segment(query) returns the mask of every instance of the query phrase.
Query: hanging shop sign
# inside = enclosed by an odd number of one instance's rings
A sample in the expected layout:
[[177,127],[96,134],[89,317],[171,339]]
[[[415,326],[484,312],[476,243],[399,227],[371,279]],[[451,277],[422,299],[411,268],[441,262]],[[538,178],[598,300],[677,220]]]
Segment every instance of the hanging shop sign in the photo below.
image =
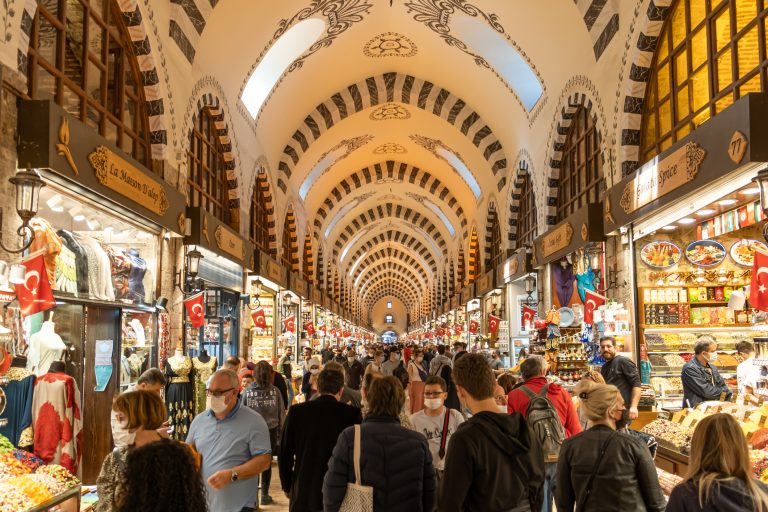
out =
[[495,281],[496,274],[495,270],[491,270],[482,276],[477,279],[475,283],[476,295],[478,296],[482,296],[491,291],[496,287],[496,279]]
[[235,231],[206,210],[200,207],[189,207],[186,211],[187,218],[191,220],[191,233],[184,238],[184,245],[199,245],[223,257],[240,265],[247,270],[255,270],[255,262],[253,256],[253,246],[245,240]]
[[475,283],[471,283],[463,288],[460,293],[460,304],[463,305],[467,304],[468,302],[472,300],[476,297],[475,290]]
[[460,298],[458,294],[455,294],[451,297],[450,302],[450,311],[454,310],[458,308],[460,303]]
[[574,251],[585,246],[591,242],[596,242],[604,240],[601,206],[600,204],[588,204],[575,212],[557,225],[553,227],[546,233],[535,240],[531,257],[531,264],[535,267],[557,260]]
[[75,189],[96,201],[105,198],[175,233],[184,234],[185,220],[185,198],[180,192],[89,127],[71,116],[50,100],[25,100],[20,103],[18,114],[18,167],[23,168],[35,168],[44,170],[45,176],[67,188]]
[[496,268],[496,279],[497,285],[509,283],[518,279],[529,273],[531,269],[530,264],[530,255],[525,248],[519,248],[513,255]]
[[737,169],[745,166],[768,161],[768,128],[764,121],[768,116],[768,94],[750,93],[708,121],[637,170],[605,193],[603,215],[605,232],[610,233],[661,208],[674,203],[683,197]]
[[255,249],[257,255],[256,259],[258,275],[262,276],[282,288],[288,288],[288,281],[287,270],[275,260],[266,252]]
[[291,271],[288,276],[289,278],[288,282],[289,282],[288,288],[296,294],[305,299],[309,296],[308,286],[307,282],[302,279],[299,275]]

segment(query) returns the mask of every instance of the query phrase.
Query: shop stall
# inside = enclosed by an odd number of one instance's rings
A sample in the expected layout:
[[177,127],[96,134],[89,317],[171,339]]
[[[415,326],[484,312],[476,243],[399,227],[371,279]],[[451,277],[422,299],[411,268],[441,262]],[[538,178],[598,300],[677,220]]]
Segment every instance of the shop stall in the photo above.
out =
[[466,339],[467,328],[466,323],[466,314],[465,310],[461,305],[461,299],[460,292],[452,296],[449,302],[449,311],[446,316],[448,325],[447,333],[444,342],[447,345],[451,345],[453,342]]
[[[39,192],[37,215],[27,222],[31,236],[23,260],[12,266],[11,273],[18,284],[29,284],[42,293],[41,274],[52,290],[52,308],[43,307],[44,311],[22,315],[16,301],[4,307],[4,321],[13,328],[10,352],[14,359],[13,379],[4,387],[6,391],[34,375],[62,382],[75,394],[77,403],[66,406],[66,415],[81,407],[75,435],[89,440],[89,450],[71,454],[85,483],[95,483],[103,458],[111,449],[109,420],[113,395],[135,382],[142,370],[158,364],[169,344],[168,317],[155,306],[164,237],[180,236],[185,226],[184,197],[167,183],[50,101],[22,101],[19,106],[18,127],[18,167],[36,170],[16,177],[40,177],[45,185]],[[37,414],[33,401],[31,419],[2,417],[17,428],[20,421],[33,428]],[[11,441],[17,446],[31,446],[30,439],[20,439],[21,430],[15,429]],[[31,385],[28,394],[12,399],[34,401]],[[40,269],[33,269],[40,256],[43,260]],[[5,427],[0,427],[0,433],[9,434]]]
[[287,275],[285,269],[265,252],[258,251],[258,262],[257,269],[248,277],[249,295],[247,299],[247,306],[249,317],[245,323],[247,327],[245,348],[244,353],[248,354],[252,362],[264,360],[272,362],[277,356],[277,337],[276,320],[278,297],[280,291],[287,287]]
[[536,274],[531,272],[530,254],[525,248],[521,248],[497,268],[497,282],[508,307],[504,309],[506,313],[509,350],[510,366],[516,366],[521,349],[528,350],[529,342],[529,334],[533,329],[533,324],[536,319],[539,305]]
[[298,274],[289,271],[288,276],[288,287],[286,291],[281,294],[281,306],[280,310],[281,320],[281,334],[278,345],[278,357],[282,356],[287,347],[293,347],[294,353],[298,352],[300,337],[305,336],[303,308],[309,294],[308,285]]
[[459,340],[466,343],[468,349],[476,343],[481,333],[482,319],[482,312],[480,302],[475,291],[475,282],[467,285],[461,290],[459,298],[460,304],[460,309],[464,315],[466,327]]
[[[497,344],[499,339],[499,329],[503,321],[508,328],[506,309],[506,301],[501,290],[496,283],[496,272],[494,268],[477,279],[475,283],[476,295],[480,303],[481,316],[480,321],[480,331],[481,333],[480,350],[487,352],[494,348],[498,348]],[[507,357],[508,351],[502,356]]]
[[604,214],[606,232],[618,237],[626,236],[637,319],[637,340],[640,352],[648,355],[642,367],[644,380],[655,389],[659,406],[682,407],[681,367],[692,357],[695,341],[702,336],[711,336],[718,344],[719,358],[716,366],[735,389],[735,370],[739,361],[734,352],[736,342],[755,337],[749,304],[745,302],[745,286],[749,284],[756,250],[768,250],[764,239],[765,213],[759,197],[760,187],[752,181],[768,159],[768,102],[765,95],[749,94],[647,163],[607,192]]

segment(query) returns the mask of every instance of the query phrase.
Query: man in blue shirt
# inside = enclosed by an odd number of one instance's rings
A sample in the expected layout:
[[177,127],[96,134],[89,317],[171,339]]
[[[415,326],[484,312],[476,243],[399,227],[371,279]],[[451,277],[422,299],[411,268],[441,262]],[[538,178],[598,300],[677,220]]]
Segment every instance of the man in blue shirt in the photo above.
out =
[[268,427],[261,415],[247,407],[242,407],[238,398],[239,380],[235,372],[223,369],[214,373],[208,382],[206,410],[193,420],[186,441],[202,455],[202,472],[206,485],[209,510],[217,512],[253,512],[256,504],[258,488],[257,482],[248,480],[259,475],[271,465],[272,457]]

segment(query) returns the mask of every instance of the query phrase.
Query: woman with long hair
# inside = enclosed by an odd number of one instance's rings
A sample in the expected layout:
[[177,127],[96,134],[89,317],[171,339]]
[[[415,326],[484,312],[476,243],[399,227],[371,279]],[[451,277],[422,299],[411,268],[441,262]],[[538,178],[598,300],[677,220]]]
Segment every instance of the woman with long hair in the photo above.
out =
[[753,478],[752,465],[750,461],[748,445],[742,430],[737,421],[728,414],[715,414],[705,418],[696,426],[692,439],[688,473],[685,479],[672,491],[667,508],[667,512],[697,512],[701,511],[734,512],[768,512],[768,486]]
[[128,456],[125,474],[126,479],[125,496],[118,510],[120,512],[207,512],[207,507],[201,474],[197,469],[190,450],[181,443],[165,440],[134,449]]
[[425,382],[429,375],[423,364],[424,354],[422,348],[417,348],[413,350],[412,355],[408,362],[408,378],[409,382],[408,387],[410,407],[410,414],[413,414],[423,409],[424,392]]
[[557,466],[557,484],[554,492],[557,512],[583,512],[613,510],[625,512],[661,512],[665,510],[665,500],[659,484],[655,466],[647,446],[631,435],[619,432],[628,422],[628,410],[618,389],[614,385],[600,384],[584,378],[574,389],[592,426],[588,429],[565,440],[560,451]]

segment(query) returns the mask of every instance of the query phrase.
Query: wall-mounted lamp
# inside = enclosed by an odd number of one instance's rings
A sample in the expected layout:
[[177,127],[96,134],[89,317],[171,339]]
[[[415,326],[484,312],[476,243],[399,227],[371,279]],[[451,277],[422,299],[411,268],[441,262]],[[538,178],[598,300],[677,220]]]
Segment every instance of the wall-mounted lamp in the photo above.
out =
[[186,252],[185,259],[185,269],[176,271],[174,268],[174,287],[178,288],[184,295],[190,295],[199,291],[203,288],[201,280],[196,279],[199,272],[200,260],[204,258],[201,252],[195,248]]
[[18,215],[22,221],[22,225],[17,229],[17,233],[22,239],[27,238],[27,242],[19,249],[11,249],[5,246],[2,240],[3,211],[0,207],[0,246],[5,251],[9,253],[20,253],[28,249],[34,240],[34,232],[29,226],[29,222],[37,213],[39,204],[40,190],[45,184],[38,174],[33,171],[25,169],[17,172],[16,175],[10,178],[9,182],[15,186],[16,192],[16,210]]

